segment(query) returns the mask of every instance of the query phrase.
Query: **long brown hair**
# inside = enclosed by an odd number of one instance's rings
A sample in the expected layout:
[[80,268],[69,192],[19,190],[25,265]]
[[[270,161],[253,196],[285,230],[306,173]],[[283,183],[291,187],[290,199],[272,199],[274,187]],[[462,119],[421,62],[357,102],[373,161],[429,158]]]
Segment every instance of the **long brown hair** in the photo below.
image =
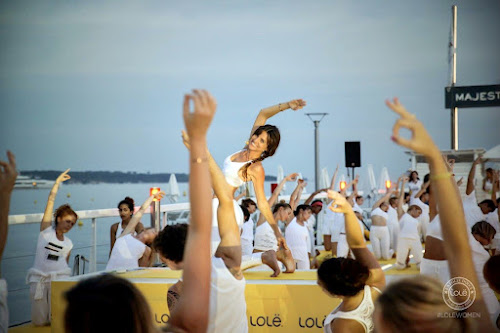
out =
[[280,134],[279,130],[276,126],[267,124],[262,126],[258,127],[252,135],[253,137],[254,135],[258,136],[264,131],[268,134],[267,143],[267,150],[263,151],[260,157],[256,159],[250,161],[244,165],[242,170],[242,174],[245,180],[248,181],[247,176],[248,178],[247,172],[249,166],[257,162],[260,162],[269,157],[274,155],[279,145],[280,141]]

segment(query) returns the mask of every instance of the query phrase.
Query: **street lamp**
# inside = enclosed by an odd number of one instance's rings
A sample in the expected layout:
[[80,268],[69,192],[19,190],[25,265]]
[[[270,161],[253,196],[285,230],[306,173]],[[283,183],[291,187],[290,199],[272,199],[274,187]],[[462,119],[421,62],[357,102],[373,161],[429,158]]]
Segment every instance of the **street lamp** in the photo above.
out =
[[315,191],[319,190],[319,176],[320,172],[319,168],[319,125],[320,121],[329,113],[308,113],[304,114],[307,115],[314,124],[315,128]]

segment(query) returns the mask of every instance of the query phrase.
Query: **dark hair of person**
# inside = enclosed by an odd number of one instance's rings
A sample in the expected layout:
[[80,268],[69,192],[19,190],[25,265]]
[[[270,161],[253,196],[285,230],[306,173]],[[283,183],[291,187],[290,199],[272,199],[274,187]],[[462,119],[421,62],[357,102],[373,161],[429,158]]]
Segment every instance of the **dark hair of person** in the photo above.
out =
[[121,201],[119,203],[117,207],[119,209],[122,204],[126,204],[131,212],[133,213],[134,212],[134,208],[135,202],[134,204],[134,199],[131,199],[133,198],[127,196]]
[[257,206],[257,204],[252,199],[248,198],[242,200],[241,205],[247,208],[252,205]]
[[406,200],[410,195],[410,193],[409,192],[405,192],[404,195],[404,199]]
[[475,234],[480,236],[488,240],[492,240],[496,233],[496,231],[492,225],[485,221],[481,221],[474,224],[471,229],[471,233],[474,235]]
[[430,179],[430,174],[429,173],[425,175],[424,178],[423,183],[425,183],[429,181]]
[[311,206],[309,205],[301,204],[300,206],[299,204],[294,212],[294,216],[297,216],[301,211],[306,210],[312,210]]
[[317,271],[318,279],[322,282],[323,286],[330,294],[340,296],[353,296],[363,290],[370,273],[368,268],[357,261],[349,258],[333,258],[323,262]]
[[390,199],[389,197],[389,201],[390,205],[394,204],[397,200],[399,198],[395,197],[391,197]]
[[78,219],[78,215],[76,213],[71,207],[69,204],[63,204],[57,208],[54,214],[54,218],[55,226],[57,226],[58,222],[57,220],[60,216],[61,218],[67,215],[73,215],[75,218],[76,221]]
[[145,298],[137,288],[127,280],[108,274],[103,274],[98,276],[83,280],[64,294],[68,305],[67,305],[64,318],[65,332],[76,333],[97,333],[101,332],[148,333],[153,332],[155,329],[150,308]]
[[500,255],[496,255],[491,257],[490,257],[483,267],[483,274],[485,279],[489,285],[496,293],[500,293]]
[[278,203],[273,206],[273,210],[272,211],[274,215],[280,208],[286,209],[289,208],[291,209],[291,206],[287,203]]
[[244,222],[247,222],[250,218],[250,214],[248,210],[244,205],[240,205],[240,207],[243,213],[244,217]]
[[487,206],[490,210],[492,212],[497,208],[494,203],[493,200],[489,199],[487,199],[482,201],[478,204],[486,204]]
[[363,198],[363,196],[361,195],[357,195],[355,199],[357,200]]
[[263,151],[260,157],[256,159],[249,162],[243,166],[242,172],[244,179],[248,179],[247,171],[249,166],[254,163],[262,161],[267,158],[274,155],[279,145],[280,141],[280,134],[279,129],[275,126],[266,124],[258,127],[252,135],[258,136],[264,131],[268,134],[267,141],[267,150]]
[[162,230],[159,233],[156,237],[153,243],[153,248],[160,253],[163,257],[172,261],[178,263],[183,261],[183,256],[188,230],[188,225],[184,223],[173,225],[168,225]]

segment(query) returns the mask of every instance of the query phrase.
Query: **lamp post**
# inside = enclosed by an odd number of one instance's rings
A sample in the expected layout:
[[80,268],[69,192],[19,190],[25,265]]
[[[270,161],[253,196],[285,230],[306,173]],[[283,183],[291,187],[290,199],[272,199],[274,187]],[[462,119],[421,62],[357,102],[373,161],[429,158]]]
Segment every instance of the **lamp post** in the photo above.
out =
[[[156,199],[154,199],[150,206],[151,218],[151,227],[154,228],[157,233],[159,233],[160,229],[160,200]],[[153,266],[157,266],[161,265],[161,260],[160,262],[159,254],[155,252],[154,255],[154,261]],[[160,192],[160,188],[158,187],[154,187],[150,188],[150,196]]]
[[304,115],[307,115],[314,124],[315,128],[315,190],[317,191],[319,188],[319,176],[320,172],[319,167],[319,125],[320,121],[329,113],[307,113]]

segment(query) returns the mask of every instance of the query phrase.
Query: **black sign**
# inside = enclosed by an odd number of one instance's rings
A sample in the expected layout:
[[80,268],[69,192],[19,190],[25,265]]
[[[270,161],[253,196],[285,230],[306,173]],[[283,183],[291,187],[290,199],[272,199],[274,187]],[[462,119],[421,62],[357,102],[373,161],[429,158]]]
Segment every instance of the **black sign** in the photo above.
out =
[[486,86],[480,86],[448,87],[445,88],[445,108],[449,108],[458,107],[462,108],[467,107],[481,107],[500,106],[500,85],[490,85]]

